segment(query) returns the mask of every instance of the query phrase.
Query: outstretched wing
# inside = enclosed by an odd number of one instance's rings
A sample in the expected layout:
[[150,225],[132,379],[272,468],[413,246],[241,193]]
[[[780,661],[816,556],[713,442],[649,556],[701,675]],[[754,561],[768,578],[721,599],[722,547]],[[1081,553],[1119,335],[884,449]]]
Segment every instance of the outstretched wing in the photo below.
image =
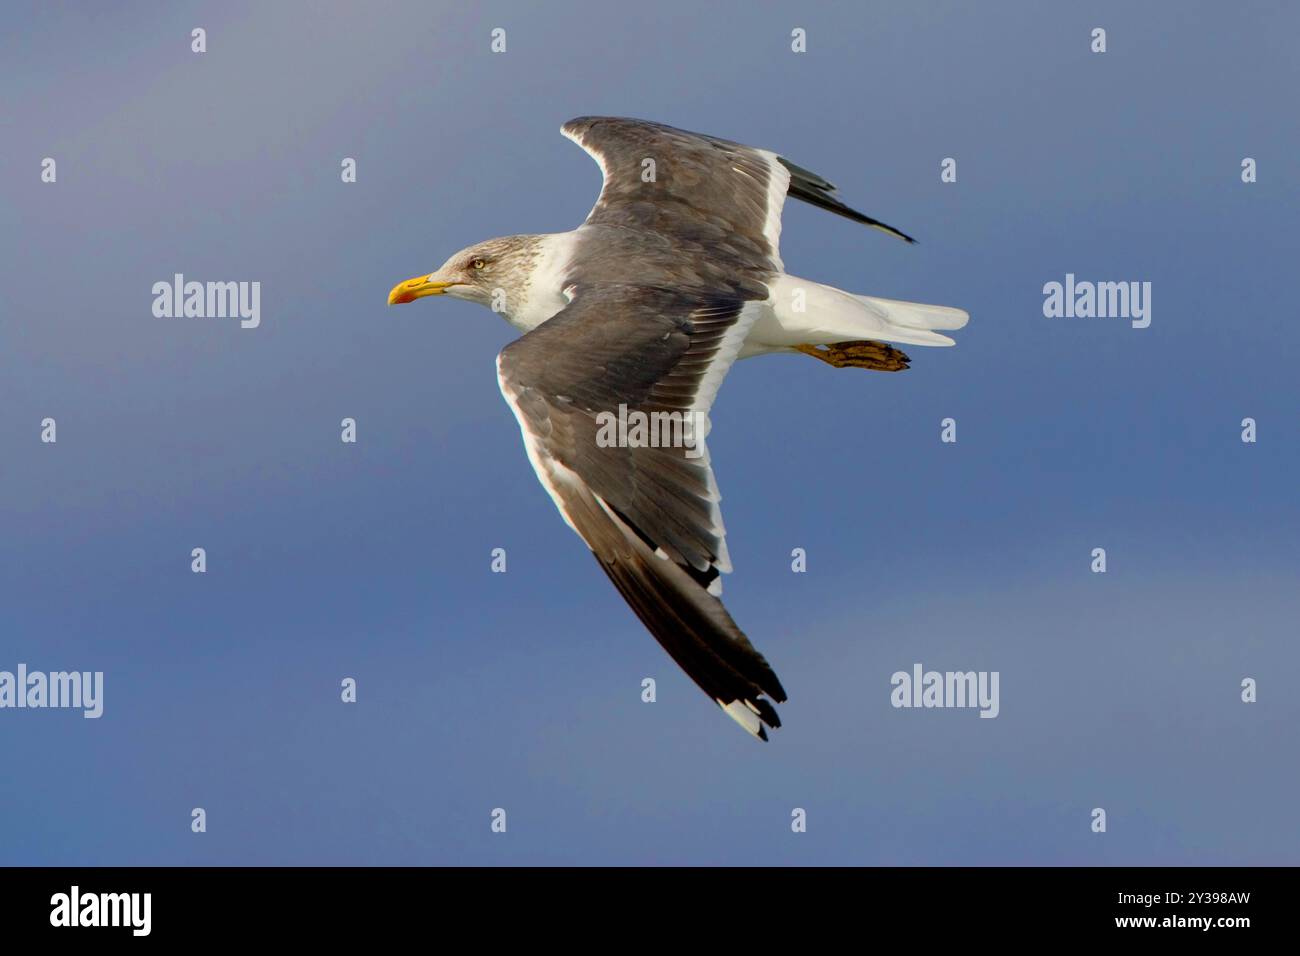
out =
[[[717,487],[703,440],[711,402],[756,315],[757,307],[743,299],[657,287],[616,284],[581,284],[566,309],[502,350],[497,362],[501,391],[518,419],[530,462],[568,524],[585,540],[600,565],[659,643],[701,688],[748,731],[761,738],[781,723],[770,700],[786,700],[779,679],[721,604],[719,574],[730,570]],[[635,433],[639,422],[651,424],[648,432]],[[621,417],[627,429],[620,437],[617,424]]]
[[602,191],[586,222],[590,224],[627,225],[672,235],[704,228],[720,231],[742,245],[753,264],[763,264],[776,273],[783,271],[779,250],[782,209],[786,194],[912,242],[909,236],[838,201],[834,184],[772,152],[647,121],[607,117],[581,117],[565,123],[561,132],[593,156],[605,175]]

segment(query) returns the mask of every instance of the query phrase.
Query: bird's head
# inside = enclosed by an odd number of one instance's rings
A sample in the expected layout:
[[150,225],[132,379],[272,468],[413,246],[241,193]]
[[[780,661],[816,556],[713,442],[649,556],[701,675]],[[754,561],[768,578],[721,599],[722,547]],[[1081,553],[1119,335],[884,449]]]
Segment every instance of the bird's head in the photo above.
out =
[[429,295],[448,295],[485,305],[499,312],[508,312],[525,294],[537,251],[539,236],[512,236],[485,241],[463,249],[453,255],[435,271],[400,282],[388,294],[389,305],[406,303]]

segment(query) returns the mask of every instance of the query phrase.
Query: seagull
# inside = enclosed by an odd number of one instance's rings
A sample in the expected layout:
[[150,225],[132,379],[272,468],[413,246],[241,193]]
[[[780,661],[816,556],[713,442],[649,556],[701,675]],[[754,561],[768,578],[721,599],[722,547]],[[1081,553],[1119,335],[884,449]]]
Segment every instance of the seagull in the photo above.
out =
[[[562,133],[591,155],[604,173],[600,196],[583,224],[569,232],[496,238],[460,250],[434,271],[399,283],[389,292],[389,305],[445,295],[489,306],[523,333],[497,357],[498,386],[517,419],[530,464],[567,524],[580,536],[627,603],[680,668],[735,721],[761,741],[782,723],[773,704],[787,700],[779,678],[721,603],[721,574],[731,571],[717,486],[707,450],[708,412],[734,360],[770,353],[805,354],[829,365],[894,372],[907,368],[910,358],[894,345],[950,346],[946,332],[965,326],[969,315],[959,309],[859,295],[786,274],[779,252],[782,208],[787,195],[912,243],[911,236],[841,203],[831,182],[771,151],[643,120],[584,116],[563,124]],[[646,440],[645,416],[675,417],[668,441]]]

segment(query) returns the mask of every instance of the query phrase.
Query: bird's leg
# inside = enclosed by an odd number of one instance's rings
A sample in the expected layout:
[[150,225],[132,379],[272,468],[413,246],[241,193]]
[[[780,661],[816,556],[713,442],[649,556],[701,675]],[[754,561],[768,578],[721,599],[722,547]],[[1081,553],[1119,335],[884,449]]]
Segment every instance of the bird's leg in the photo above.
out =
[[820,346],[803,344],[792,346],[795,350],[823,361],[837,368],[852,367],[884,371],[899,371],[909,367],[909,358],[905,353],[885,343],[872,340],[862,340],[836,343]]

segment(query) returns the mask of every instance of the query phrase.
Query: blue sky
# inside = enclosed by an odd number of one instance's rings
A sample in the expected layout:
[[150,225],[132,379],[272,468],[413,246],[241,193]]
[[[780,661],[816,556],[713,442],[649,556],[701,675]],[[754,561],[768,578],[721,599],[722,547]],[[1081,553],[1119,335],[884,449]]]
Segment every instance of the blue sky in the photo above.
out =
[[[1300,862],[1295,823],[1299,535],[1295,296],[1297,10],[1285,4],[996,4],[664,4],[70,5],[26,13],[0,35],[6,99],[0,121],[4,299],[0,324],[0,668],[103,670],[105,714],[0,710],[0,863],[38,864],[783,864],[1184,864]],[[515,331],[483,308],[445,300],[387,309],[388,288],[491,235],[571,229],[594,202],[600,171],[557,130],[572,115],[635,115],[775,149],[836,182],[848,202],[918,237],[914,248],[794,202],[781,236],[787,270],[856,292],[960,306],[973,316],[952,350],[909,349],[914,366],[899,376],[833,369],[799,356],[758,358],[735,367],[714,408],[711,442],[735,566],[726,602],[791,693],[771,744],[751,742],[676,669],[610,587],[533,478],[492,365]],[[1001,715],[891,709],[889,676],[913,665],[1001,673]],[[151,285],[179,271],[192,279],[261,281],[262,324],[153,317]],[[1065,277],[1152,282],[1153,324],[1043,317],[1042,286]],[[358,420],[358,444],[338,441],[343,416]],[[958,420],[958,443],[939,443],[940,419]],[[343,676],[359,681],[355,706],[338,701]],[[789,52],[791,28],[807,29],[808,53]],[[208,833],[190,833],[190,808],[207,810]],[[808,574],[790,573],[793,547],[808,550]],[[958,182],[938,181],[943,157],[958,159]],[[1107,574],[1089,572],[1092,548],[1107,548]],[[507,834],[489,832],[492,808],[508,810]],[[1239,701],[1243,677],[1259,681],[1258,703]],[[491,28],[507,29],[507,53],[489,52]],[[340,182],[341,158],[357,158],[358,182]],[[58,443],[38,441],[44,417],[58,420]],[[489,573],[495,547],[508,550],[508,574]],[[1108,832],[1090,832],[1091,808],[1107,809]],[[1108,52],[1088,51],[1095,26],[1107,28]],[[210,570],[191,574],[190,549],[202,546]],[[1238,439],[1245,416],[1258,420],[1258,443]],[[1259,182],[1240,182],[1245,156],[1258,160]],[[808,832],[791,833],[791,808],[807,810]],[[57,159],[58,183],[39,181],[45,156]],[[190,52],[190,29],[202,26],[209,52]],[[645,676],[658,680],[657,703],[640,701]]]

